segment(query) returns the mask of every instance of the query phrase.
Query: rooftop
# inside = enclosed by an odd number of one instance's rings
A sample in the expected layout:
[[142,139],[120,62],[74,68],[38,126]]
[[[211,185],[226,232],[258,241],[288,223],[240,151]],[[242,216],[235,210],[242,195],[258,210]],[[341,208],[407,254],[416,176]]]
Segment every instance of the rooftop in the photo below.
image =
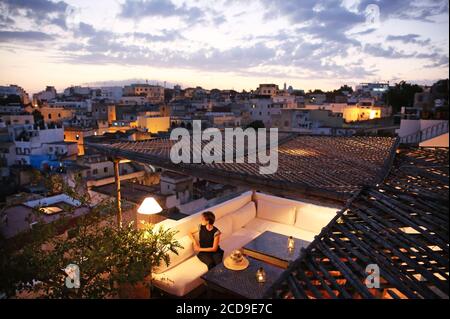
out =
[[[174,171],[217,182],[240,186],[247,186],[255,189],[269,191],[278,195],[295,196],[301,193],[343,201],[347,200],[354,193],[366,185],[375,185],[385,176],[395,152],[396,142],[395,138],[381,137],[344,137],[280,135],[278,153],[278,171],[274,174],[263,175],[259,174],[260,163],[223,163],[201,164],[173,164],[170,159],[170,149],[175,142],[168,139],[157,139],[145,141],[129,142],[122,142],[110,144],[91,144],[89,145],[110,156],[116,156],[154,165]],[[224,152],[232,151],[231,147],[225,146]]]

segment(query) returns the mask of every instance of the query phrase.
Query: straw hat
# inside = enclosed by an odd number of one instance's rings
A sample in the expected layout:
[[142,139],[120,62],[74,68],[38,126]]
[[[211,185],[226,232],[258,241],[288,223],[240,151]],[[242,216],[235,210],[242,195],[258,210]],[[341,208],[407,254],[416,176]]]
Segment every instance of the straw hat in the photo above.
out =
[[231,254],[224,259],[224,266],[229,269],[232,270],[242,270],[246,269],[249,265],[249,261],[245,258],[240,250],[234,250]]

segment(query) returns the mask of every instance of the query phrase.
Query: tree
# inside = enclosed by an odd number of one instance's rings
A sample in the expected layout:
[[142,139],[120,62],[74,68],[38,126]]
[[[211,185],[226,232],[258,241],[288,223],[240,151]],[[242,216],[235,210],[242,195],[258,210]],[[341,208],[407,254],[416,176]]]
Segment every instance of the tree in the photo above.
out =
[[35,109],[32,113],[34,120],[35,124],[41,127],[45,126],[44,125],[44,118],[42,114],[39,110]]
[[423,89],[419,85],[413,84],[408,83],[404,81],[395,84],[395,86],[390,88],[384,97],[386,105],[392,105],[394,112],[399,112],[401,109],[401,107],[412,107],[414,103],[414,95],[417,93],[423,92]]
[[[105,201],[90,209],[89,214],[75,219],[74,226],[73,210],[68,209],[67,214],[59,218],[57,222],[49,224],[39,223],[31,232],[21,248],[16,247],[17,241],[9,242],[4,241],[0,243],[0,292],[11,298],[18,293],[33,293],[36,297],[55,298],[105,298],[117,296],[124,286],[136,287],[138,285],[150,286],[152,271],[163,263],[170,264],[170,252],[177,254],[180,244],[174,238],[175,232],[145,224],[138,230],[132,222],[119,229],[114,221],[115,205],[114,201]],[[76,264],[80,270],[80,287],[75,289],[66,287],[66,274],[63,270],[70,264]],[[72,190],[71,194],[83,204],[89,203],[87,196],[74,195]],[[37,207],[33,212],[37,216],[43,216]],[[62,232],[62,228],[69,231]]]
[[346,92],[353,93],[353,88],[347,85],[344,85],[339,88],[340,89],[333,91],[336,93],[343,94],[343,92]]

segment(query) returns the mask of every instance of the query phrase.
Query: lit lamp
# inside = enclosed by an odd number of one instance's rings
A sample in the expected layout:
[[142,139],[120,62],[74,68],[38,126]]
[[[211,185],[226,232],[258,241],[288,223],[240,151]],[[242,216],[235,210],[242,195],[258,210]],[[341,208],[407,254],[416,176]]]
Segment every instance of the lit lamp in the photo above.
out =
[[148,197],[144,199],[144,200],[137,210],[138,213],[144,215],[152,215],[160,213],[163,209],[162,208],[156,200],[152,197]]
[[257,270],[256,275],[256,279],[258,283],[264,283],[266,280],[266,274],[263,268],[261,267]]
[[290,251],[294,250],[295,244],[295,242],[292,236],[291,235],[288,239],[287,246],[289,251]]

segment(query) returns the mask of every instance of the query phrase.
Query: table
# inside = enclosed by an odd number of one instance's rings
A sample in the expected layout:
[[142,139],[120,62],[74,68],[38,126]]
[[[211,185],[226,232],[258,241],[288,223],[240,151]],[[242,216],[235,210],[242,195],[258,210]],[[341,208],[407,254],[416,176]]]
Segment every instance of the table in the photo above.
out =
[[302,248],[305,248],[311,243],[302,239],[293,238],[295,243],[293,250],[289,251],[287,247],[288,237],[287,236],[269,231],[265,231],[260,235],[243,247],[243,253],[246,255],[273,265],[286,269],[292,261],[298,258]]
[[[246,299],[262,299],[267,291],[280,276],[284,270],[280,268],[250,257],[246,257],[249,259],[249,265],[246,269],[238,271],[230,270],[225,267],[223,263],[216,266],[201,277],[205,282],[208,292],[215,291],[227,294],[237,298]],[[266,283],[261,283],[257,282],[256,277],[256,271],[261,267],[263,267],[266,273]]]

